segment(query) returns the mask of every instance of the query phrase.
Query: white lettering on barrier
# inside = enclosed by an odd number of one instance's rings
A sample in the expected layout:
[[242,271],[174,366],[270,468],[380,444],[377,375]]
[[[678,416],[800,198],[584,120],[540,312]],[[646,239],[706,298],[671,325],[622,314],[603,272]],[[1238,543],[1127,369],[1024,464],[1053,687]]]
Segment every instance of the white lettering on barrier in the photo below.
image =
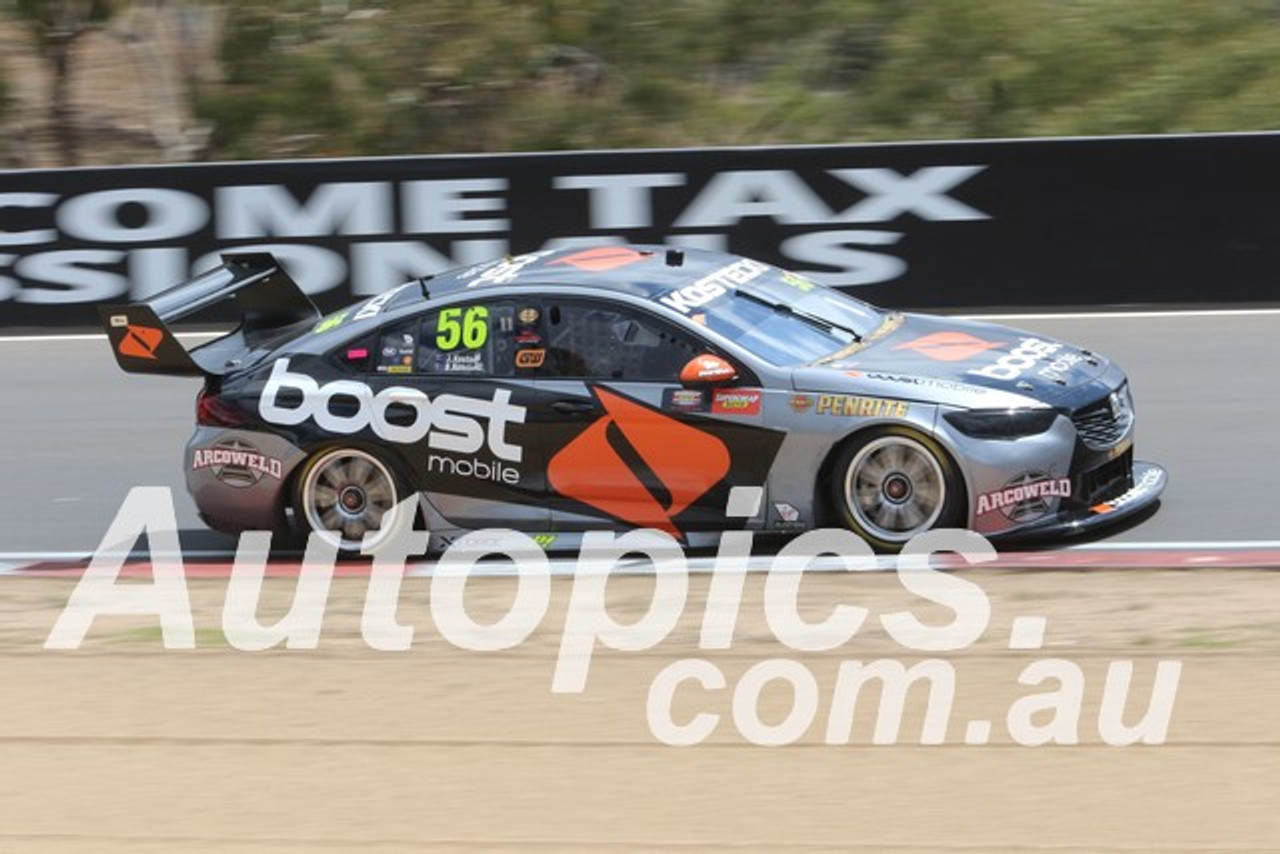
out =
[[[510,251],[507,239],[452,240],[444,252],[425,242],[404,240],[405,235],[430,235],[434,238],[508,232],[514,225],[508,217],[484,216],[507,211],[508,178],[480,177],[462,179],[314,182],[301,194],[283,184],[248,184],[211,187],[212,204],[200,194],[168,187],[130,187],[64,195],[48,192],[0,193],[0,247],[30,247],[56,243],[63,235],[104,248],[23,252],[0,259],[18,278],[0,276],[0,298],[39,304],[91,303],[128,295],[143,298],[219,263],[220,251],[274,251],[308,294],[328,291],[348,281],[354,294],[376,294],[407,277],[433,274]],[[674,219],[673,226],[687,231],[663,238],[673,245],[725,248],[723,230],[749,217],[767,217],[784,224],[812,226],[815,230],[785,239],[778,249],[798,265],[821,268],[813,277],[830,284],[853,285],[892,280],[902,274],[906,263],[893,256],[849,247],[893,245],[901,236],[898,232],[816,228],[895,219],[908,214],[929,221],[969,221],[990,216],[948,195],[987,166],[926,166],[907,174],[880,168],[833,169],[826,174],[865,195],[845,210],[833,210],[800,173],[783,170],[737,170],[713,174]],[[596,233],[578,238],[551,237],[547,248],[569,241],[597,243],[623,239],[600,231],[656,227],[651,195],[688,185],[687,173],[666,172],[553,176],[555,192],[586,192],[589,223]],[[204,234],[220,248],[183,269],[181,253]],[[364,237],[341,250],[293,241]],[[51,214],[56,227],[5,226],[17,220],[47,219]],[[147,260],[133,255],[159,251],[170,253]],[[15,218],[4,209],[29,211],[30,217]],[[114,252],[87,257],[63,252]],[[263,239],[256,245],[226,244]],[[689,234],[692,228],[716,230]]]

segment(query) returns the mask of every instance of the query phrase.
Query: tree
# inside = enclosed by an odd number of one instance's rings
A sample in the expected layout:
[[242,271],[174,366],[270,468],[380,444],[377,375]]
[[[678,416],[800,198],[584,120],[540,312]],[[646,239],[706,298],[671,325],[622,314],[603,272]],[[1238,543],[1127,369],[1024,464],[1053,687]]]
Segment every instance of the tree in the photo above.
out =
[[51,76],[50,117],[63,165],[74,165],[79,161],[75,120],[72,114],[70,91],[74,68],[74,48],[77,41],[86,34],[102,27],[117,10],[119,0],[17,0],[14,9],[32,31],[42,56],[48,64]]

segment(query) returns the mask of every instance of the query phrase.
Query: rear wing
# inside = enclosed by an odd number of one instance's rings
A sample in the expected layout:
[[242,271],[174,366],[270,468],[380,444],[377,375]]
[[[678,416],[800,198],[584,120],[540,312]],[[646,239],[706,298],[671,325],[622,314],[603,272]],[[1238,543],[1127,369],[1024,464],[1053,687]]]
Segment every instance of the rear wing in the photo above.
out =
[[[230,253],[222,255],[223,265],[139,302],[99,307],[99,314],[119,366],[127,372],[185,376],[220,376],[235,366],[235,361],[261,341],[293,325],[311,322],[321,317],[319,310],[270,253]],[[170,323],[228,301],[234,301],[240,312],[240,325],[231,332],[189,350],[171,332]]]

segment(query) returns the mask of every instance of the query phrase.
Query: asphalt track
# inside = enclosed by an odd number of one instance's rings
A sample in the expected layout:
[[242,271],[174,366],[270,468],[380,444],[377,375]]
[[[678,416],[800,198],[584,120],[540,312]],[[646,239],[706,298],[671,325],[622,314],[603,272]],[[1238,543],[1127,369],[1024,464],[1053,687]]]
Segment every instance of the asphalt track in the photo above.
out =
[[[1172,479],[1159,510],[1141,523],[1106,535],[1100,543],[1121,548],[1183,545],[1210,550],[1245,546],[1280,551],[1280,439],[1275,426],[1280,422],[1280,315],[1272,312],[1270,313],[1116,314],[1017,318],[1010,325],[1068,340],[1118,360],[1130,376],[1138,411],[1137,458],[1158,462],[1168,469]],[[203,552],[230,551],[234,541],[203,529],[183,486],[182,451],[192,426],[196,380],[128,375],[119,370],[100,337],[0,338],[0,430],[4,479],[0,494],[0,562],[28,556],[85,553],[95,549],[131,486],[171,486],[184,549]]]

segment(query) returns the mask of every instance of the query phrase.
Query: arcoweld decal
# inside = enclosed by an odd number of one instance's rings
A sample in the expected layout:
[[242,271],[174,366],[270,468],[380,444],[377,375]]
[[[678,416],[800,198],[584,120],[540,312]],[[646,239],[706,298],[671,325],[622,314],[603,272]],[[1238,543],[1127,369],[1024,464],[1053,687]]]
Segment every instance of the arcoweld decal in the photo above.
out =
[[[525,422],[526,407],[510,404],[511,391],[497,388],[488,400],[445,393],[432,399],[420,390],[401,386],[387,387],[376,393],[365,383],[353,380],[336,380],[320,385],[312,376],[289,371],[289,358],[280,358],[275,362],[259,403],[259,413],[267,422],[288,426],[300,424],[310,418],[325,431],[347,435],[369,428],[382,439],[392,442],[410,444],[426,439],[430,449],[472,455],[485,448],[499,459],[519,464],[523,454],[522,447],[507,442],[506,431],[509,424]],[[357,404],[355,412],[339,415],[331,410],[330,403],[336,395],[354,399]],[[302,399],[297,406],[284,406],[279,401],[284,390],[300,394]],[[392,420],[387,416],[394,406],[402,416],[411,416],[406,424],[404,417]]]
[[1032,521],[1049,513],[1049,498],[1069,498],[1072,494],[1071,480],[1067,478],[1053,478],[1042,472],[1029,472],[1010,481],[1003,489],[978,495],[977,514],[984,515],[999,510],[1008,518],[1019,523]]
[[[867,229],[868,222],[989,220],[989,214],[951,196],[986,165],[919,165],[900,169],[839,165],[866,159],[861,150],[833,148],[824,159],[829,167],[711,169],[711,163],[761,164],[759,153],[654,152],[638,159],[667,165],[664,170],[628,171],[638,155],[570,155],[553,161],[534,157],[428,158],[167,167],[163,169],[99,169],[0,175],[0,298],[38,307],[146,297],[219,263],[218,254],[230,250],[272,251],[312,295],[337,290],[331,308],[358,296],[378,294],[407,280],[511,254],[513,248],[546,250],[581,245],[588,252],[563,261],[588,269],[612,269],[641,259],[606,247],[637,240],[731,250],[731,235],[745,223],[778,228],[772,247],[753,238],[753,250],[832,284],[854,285],[891,281],[904,273],[906,262],[885,250],[903,240],[903,231]],[[477,274],[480,280],[504,281],[539,255],[529,252]],[[330,180],[355,172],[372,180]],[[403,179],[425,173],[446,177]]]
[[264,476],[279,481],[283,475],[283,464],[281,460],[261,454],[256,447],[249,442],[235,438],[227,438],[208,448],[193,449],[191,467],[193,471],[209,469],[215,477],[233,487],[248,487],[258,482]]

